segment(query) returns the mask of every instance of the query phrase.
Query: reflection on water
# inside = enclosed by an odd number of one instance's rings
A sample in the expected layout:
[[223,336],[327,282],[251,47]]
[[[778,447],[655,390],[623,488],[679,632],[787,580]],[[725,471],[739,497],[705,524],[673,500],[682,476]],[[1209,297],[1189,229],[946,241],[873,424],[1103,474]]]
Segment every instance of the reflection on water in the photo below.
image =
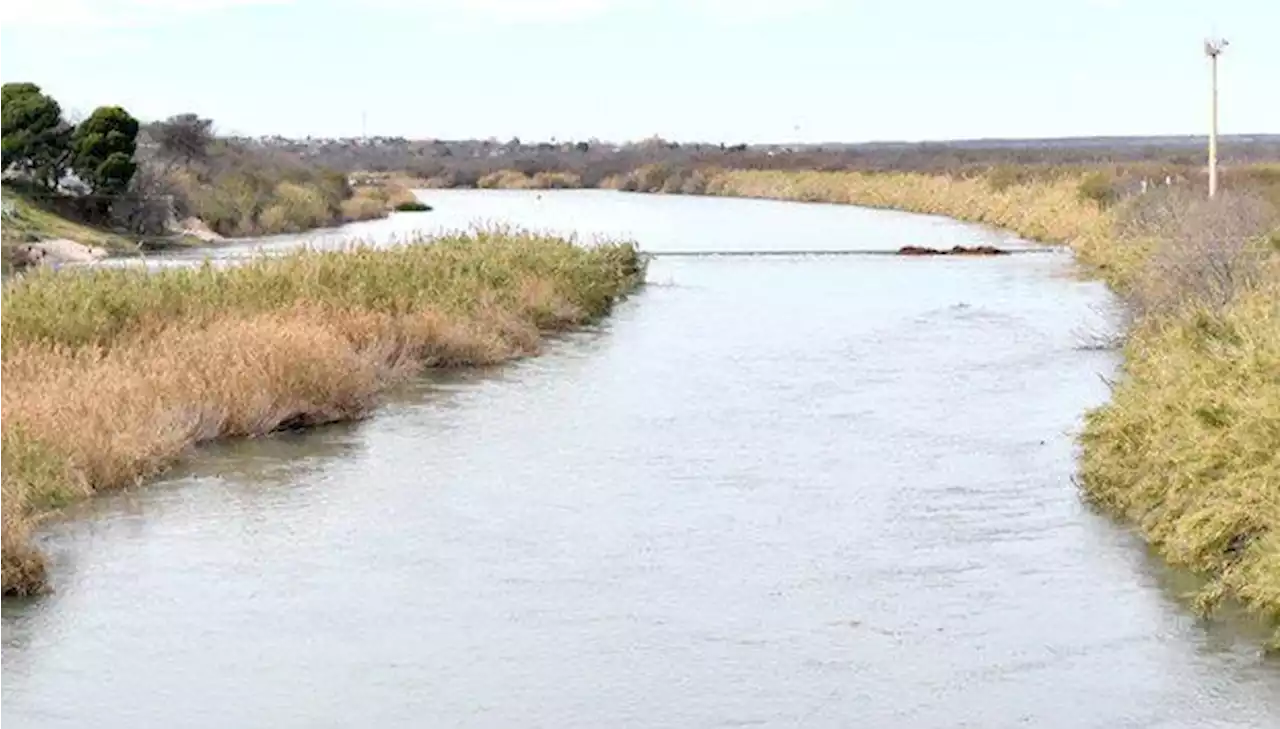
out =
[[[57,594],[4,609],[3,704],[14,726],[546,726],[1261,727],[1280,721],[1279,672],[1256,654],[1261,635],[1247,621],[1198,622],[1179,597],[1188,586],[1152,558],[1134,536],[1082,504],[1071,480],[1081,412],[1105,399],[1116,355],[1082,345],[1081,332],[1105,331],[1107,296],[1101,285],[1073,279],[1068,259],[1054,255],[979,260],[870,258],[684,259],[655,261],[649,286],[595,330],[563,337],[542,357],[483,372],[436,373],[399,389],[376,417],[359,424],[219,446],[156,485],[96,502],[49,531]],[[834,207],[719,200],[573,194],[543,196],[538,220],[583,221],[584,228],[635,225],[649,248],[780,245],[806,249],[856,239],[871,248],[906,240],[972,244],[975,229],[930,219]],[[451,192],[467,210],[511,215],[517,195]]]

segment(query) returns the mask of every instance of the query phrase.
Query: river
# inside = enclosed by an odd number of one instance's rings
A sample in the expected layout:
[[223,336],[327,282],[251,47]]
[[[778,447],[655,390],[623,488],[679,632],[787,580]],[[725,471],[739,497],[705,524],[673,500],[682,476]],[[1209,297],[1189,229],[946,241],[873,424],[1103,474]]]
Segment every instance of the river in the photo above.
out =
[[[1083,505],[1071,480],[1082,413],[1105,400],[1118,356],[1092,344],[1112,327],[1112,302],[1102,285],[1078,279],[1069,256],[1061,252],[980,259],[810,256],[655,258],[645,287],[598,327],[557,339],[541,357],[489,370],[431,375],[403,386],[366,422],[212,446],[157,484],[84,503],[41,537],[54,562],[54,595],[4,605],[2,704],[11,729],[22,727],[1016,727],[1259,727],[1280,725],[1280,671],[1256,652],[1265,634],[1245,619],[1197,621],[1185,606],[1186,578],[1163,568],[1128,530]],[[420,225],[443,230],[485,220],[593,235],[632,236],[647,250],[887,250],[903,245],[1021,244],[1006,234],[931,217],[837,206],[594,192],[423,192],[436,211],[351,226],[341,233],[385,241]]]

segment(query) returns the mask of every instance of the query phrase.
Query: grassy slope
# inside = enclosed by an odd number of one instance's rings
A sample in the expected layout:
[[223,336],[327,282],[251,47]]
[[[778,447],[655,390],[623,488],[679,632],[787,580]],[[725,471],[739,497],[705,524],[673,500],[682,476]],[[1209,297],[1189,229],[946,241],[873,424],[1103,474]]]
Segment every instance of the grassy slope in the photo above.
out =
[[4,186],[3,198],[6,211],[12,208],[12,213],[4,215],[2,239],[5,247],[43,239],[66,238],[86,245],[101,247],[111,252],[125,252],[136,251],[137,247],[132,240],[102,228],[78,223],[61,215],[56,211],[40,204],[19,190]]
[[[1280,627],[1280,281],[1275,278],[1219,311],[1194,306],[1167,319],[1141,323],[1127,342],[1123,378],[1108,405],[1090,413],[1083,437],[1082,477],[1087,493],[1099,504],[1133,522],[1167,560],[1213,578],[1199,598],[1201,608],[1210,608],[1222,597],[1233,596]],[[1271,642],[1280,648],[1280,629]]]
[[491,232],[392,249],[297,254],[226,269],[173,269],[151,274],[133,268],[37,273],[9,283],[3,293],[2,419],[3,473],[3,585],[6,593],[31,593],[44,587],[43,559],[28,543],[33,524],[49,510],[105,489],[128,486],[157,473],[197,443],[220,437],[262,434],[277,429],[362,417],[374,406],[382,389],[424,365],[448,366],[492,363],[537,351],[542,334],[601,317],[643,278],[644,264],[630,245],[610,245],[587,250],[558,239],[505,232]]

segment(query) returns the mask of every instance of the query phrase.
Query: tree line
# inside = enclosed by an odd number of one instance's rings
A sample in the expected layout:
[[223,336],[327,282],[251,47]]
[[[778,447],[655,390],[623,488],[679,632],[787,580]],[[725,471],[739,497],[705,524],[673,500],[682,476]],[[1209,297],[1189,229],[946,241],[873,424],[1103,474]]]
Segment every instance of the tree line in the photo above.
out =
[[[855,171],[907,171],[958,176],[985,174],[997,166],[1027,174],[1049,175],[1105,165],[1125,165],[1161,177],[1205,165],[1205,145],[1201,138],[1136,138],[897,143],[761,145],[676,142],[657,138],[619,144],[588,142],[532,143],[519,140],[413,140],[397,137],[376,137],[368,139],[245,139],[244,143],[347,172],[402,172],[449,187],[478,187],[489,176],[512,171],[531,177],[559,175],[576,177],[584,187],[595,187],[612,178],[624,177],[641,168],[657,166],[673,170],[729,169]],[[1280,134],[1221,139],[1219,156],[1224,165],[1239,165],[1280,160]]]

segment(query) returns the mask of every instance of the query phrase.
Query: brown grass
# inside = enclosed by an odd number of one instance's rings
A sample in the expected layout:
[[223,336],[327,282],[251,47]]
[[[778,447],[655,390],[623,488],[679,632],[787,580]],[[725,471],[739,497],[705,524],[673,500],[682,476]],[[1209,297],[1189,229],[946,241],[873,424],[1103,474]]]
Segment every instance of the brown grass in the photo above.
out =
[[1255,289],[1268,278],[1267,265],[1273,254],[1266,237],[1277,213],[1265,199],[1245,191],[1224,190],[1214,201],[1191,191],[1174,189],[1159,191],[1134,199],[1121,213],[1117,226],[1117,238],[1146,241],[1141,247],[1149,253],[1124,294],[1131,312],[1139,318],[1176,314],[1185,308],[1198,307],[1217,312],[1235,301],[1242,293]]
[[352,195],[341,202],[341,215],[343,222],[350,222],[381,218],[402,204],[417,201],[407,180],[390,177],[372,178],[369,183],[356,186],[352,191]]
[[528,189],[533,187],[533,179],[518,170],[500,170],[482,176],[477,183],[477,187],[485,189]]
[[1206,612],[1225,597],[1236,598],[1275,627],[1271,647],[1280,649],[1280,275],[1273,270],[1259,286],[1244,289],[1223,306],[1196,304],[1140,318],[1125,348],[1124,375],[1107,406],[1090,413],[1084,434],[1081,470],[1086,494],[1099,505],[1135,524],[1146,539],[1171,563],[1207,575],[1211,580],[1197,598],[1197,606]]
[[1136,243],[1120,243],[1113,234],[1115,212],[1081,198],[1079,178],[1066,177],[996,185],[984,177],[963,178],[907,173],[736,171],[715,172],[705,183],[706,194],[849,204],[933,214],[1004,228],[1030,239],[1071,245],[1082,262],[1094,268],[1113,285],[1124,287],[1148,253]]
[[99,491],[134,485],[157,474],[200,442],[364,417],[386,387],[423,367],[489,364],[537,352],[543,333],[577,325],[601,316],[643,278],[643,264],[630,245],[610,245],[588,250],[557,240],[499,230],[395,249],[301,254],[225,270],[176,270],[151,274],[130,270],[32,275],[5,287],[2,409],[3,459],[3,571],[5,594],[30,594],[45,586],[43,561],[28,541],[34,524],[50,511]]
[[577,174],[566,172],[539,172],[530,176],[518,170],[507,169],[489,173],[479,178],[475,186],[484,189],[574,189],[583,187],[581,178]]

